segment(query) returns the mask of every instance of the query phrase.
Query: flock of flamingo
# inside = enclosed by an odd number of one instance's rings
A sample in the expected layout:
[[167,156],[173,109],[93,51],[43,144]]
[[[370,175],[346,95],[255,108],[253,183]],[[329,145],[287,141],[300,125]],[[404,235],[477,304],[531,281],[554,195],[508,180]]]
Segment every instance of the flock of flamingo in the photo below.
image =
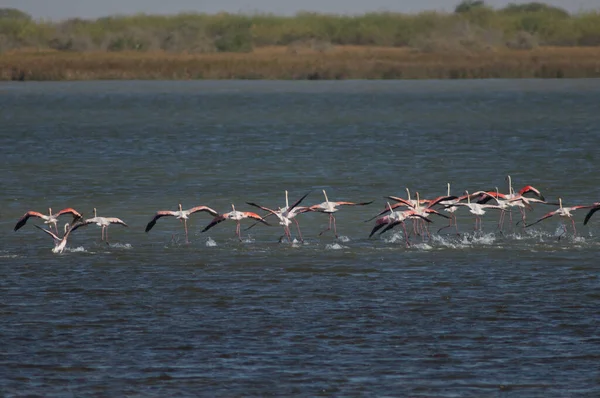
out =
[[[433,215],[448,219],[449,223],[437,231],[453,227],[459,235],[455,212],[461,208],[467,208],[475,217],[474,231],[482,230],[481,217],[489,210],[499,210],[498,228],[501,233],[507,212],[512,225],[512,207],[519,210],[521,218],[516,224],[521,224],[524,229],[554,216],[571,220],[574,236],[577,232],[572,214],[576,210],[589,209],[584,221],[585,226],[596,211],[600,210],[600,201],[589,205],[563,206],[562,199],[558,197],[558,203],[547,202],[541,192],[529,184],[516,192],[512,187],[511,177],[507,175],[508,185],[508,193],[500,193],[497,187],[492,191],[482,190],[470,193],[466,190],[462,196],[453,196],[450,192],[450,183],[447,184],[447,194],[433,199],[421,199],[417,191],[415,200],[411,198],[410,191],[406,187],[407,197],[385,196],[388,200],[384,209],[365,222],[375,220],[375,224],[370,233],[369,238],[379,231],[379,235],[399,225],[403,228],[406,245],[410,247],[409,234],[404,223],[411,219],[414,235],[430,236],[428,224],[433,222],[429,217]],[[246,219],[256,220],[247,230],[260,223],[268,225],[267,218],[275,216],[284,230],[284,234],[279,239],[280,243],[284,237],[292,244],[290,225],[296,224],[299,240],[304,242],[296,216],[310,211],[329,214],[329,226],[318,235],[331,230],[333,225],[334,235],[338,237],[334,213],[338,211],[340,206],[364,206],[374,202],[329,201],[325,190],[323,190],[325,201],[311,206],[300,206],[300,204],[311,192],[307,193],[290,205],[287,191],[285,191],[285,206],[276,210],[251,202],[245,203],[266,212],[263,216],[251,211],[237,211],[233,203],[231,212],[220,213],[207,206],[197,206],[184,211],[180,203],[178,211],[164,210],[157,211],[145,228],[145,232],[149,232],[161,217],[173,217],[181,221],[185,230],[186,243],[189,243],[187,221],[190,215],[200,212],[210,213],[214,218],[201,232],[205,232],[224,221],[231,220],[236,222],[236,235],[241,242],[241,220]],[[72,208],[65,208],[55,214],[50,207],[48,215],[33,211],[27,211],[17,222],[14,232],[24,226],[29,218],[33,217],[42,219],[49,229],[34,225],[54,239],[53,253],[63,253],[70,234],[81,227],[93,224],[101,227],[101,240],[108,242],[108,228],[111,224],[128,225],[118,217],[99,217],[94,207],[94,217],[85,219],[82,214]],[[526,210],[532,210],[534,203],[558,207],[531,223],[526,223]],[[70,215],[74,218],[71,223],[65,223],[62,236],[57,228],[58,218],[63,215]]]

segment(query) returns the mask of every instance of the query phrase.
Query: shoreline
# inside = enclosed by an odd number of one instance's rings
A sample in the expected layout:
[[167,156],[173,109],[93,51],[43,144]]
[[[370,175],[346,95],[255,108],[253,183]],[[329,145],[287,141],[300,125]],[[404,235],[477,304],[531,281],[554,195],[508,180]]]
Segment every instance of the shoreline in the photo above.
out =
[[61,81],[94,80],[219,80],[225,79],[304,80],[385,79],[460,79],[501,78],[600,78],[600,47],[540,47],[530,50],[493,49],[477,52],[423,52],[401,47],[349,46],[334,46],[324,51],[286,46],[261,47],[247,53],[219,53],[195,54],[156,52],[74,52],[19,50],[0,54],[0,81]]

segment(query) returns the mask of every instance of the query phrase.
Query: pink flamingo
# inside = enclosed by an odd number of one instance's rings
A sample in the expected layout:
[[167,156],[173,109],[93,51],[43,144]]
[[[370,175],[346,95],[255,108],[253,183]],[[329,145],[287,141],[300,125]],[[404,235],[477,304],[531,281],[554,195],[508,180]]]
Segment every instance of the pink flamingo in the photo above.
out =
[[418,214],[415,210],[406,210],[401,212],[392,210],[391,206],[388,201],[387,206],[390,212],[389,214],[380,217],[376,219],[376,224],[370,233],[369,238],[376,232],[381,228],[386,227],[378,234],[380,235],[399,224],[402,225],[406,242],[406,247],[410,246],[409,240],[404,221],[409,218],[420,218],[426,222],[432,223],[428,218]]
[[52,210],[50,207],[48,216],[35,211],[29,211],[24,214],[18,221],[14,228],[14,232],[18,230],[26,224],[27,220],[31,217],[36,217],[45,221],[43,223],[53,225],[56,232],[58,234],[57,224],[59,216],[66,214],[71,214],[73,217],[73,222],[82,219],[82,215],[73,208],[67,208],[60,210],[57,214],[52,214]]
[[[563,207],[561,198],[559,198],[559,208],[544,215],[533,223],[525,225],[525,227],[529,227],[538,223],[546,219],[557,215],[562,218],[567,218],[571,221],[574,233],[574,236],[576,236],[576,230],[575,223],[572,217],[572,212],[579,209],[593,208],[595,205],[582,205],[567,207]],[[558,237],[561,238],[562,234]]]

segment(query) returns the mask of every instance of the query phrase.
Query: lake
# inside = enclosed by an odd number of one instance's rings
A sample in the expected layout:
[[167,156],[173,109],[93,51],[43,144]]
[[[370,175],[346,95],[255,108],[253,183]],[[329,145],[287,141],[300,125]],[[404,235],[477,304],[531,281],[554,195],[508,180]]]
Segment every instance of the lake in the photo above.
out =
[[[411,235],[411,247],[406,247],[401,226],[368,239],[374,221],[364,222],[385,208],[388,195],[406,197],[406,188],[425,199],[445,195],[449,182],[453,196],[480,190],[508,191],[508,174],[517,190],[528,184],[538,188],[549,202],[563,201],[564,206],[587,205],[600,201],[600,150],[600,80],[347,81],[207,81],[149,82],[139,81],[8,83],[0,84],[0,156],[2,167],[0,222],[0,329],[0,391],[2,396],[287,396],[566,397],[600,395],[600,279],[600,214],[583,226],[586,209],[573,212],[578,234],[573,236],[570,222],[553,217],[524,229],[516,209],[499,232],[497,209],[483,215],[483,231],[473,231],[474,217],[465,207],[457,210],[458,236],[444,218],[431,215],[431,237]],[[188,221],[190,243],[186,245],[183,225],[173,217],[162,217],[148,234],[143,230],[157,211],[206,205],[221,213],[234,209],[267,214],[245,202],[276,208],[285,204],[285,189],[291,202],[308,193],[301,206],[324,202],[324,189],[330,201],[375,202],[364,206],[343,206],[335,213],[338,239],[329,231],[319,235],[328,225],[328,214],[309,212],[297,217],[305,242],[278,242],[284,230],[272,216],[268,226],[241,221],[242,242],[235,237],[235,222],[227,220],[202,233],[213,216],[195,212]],[[109,245],[101,241],[101,229],[93,224],[72,232],[65,253],[53,254],[53,240],[33,226],[46,224],[33,217],[16,233],[13,226],[26,211],[55,211],[71,206],[84,214],[121,218],[129,226],[111,225],[108,229]],[[529,223],[558,207],[536,203],[526,216]],[[71,219],[60,217],[59,230]]]

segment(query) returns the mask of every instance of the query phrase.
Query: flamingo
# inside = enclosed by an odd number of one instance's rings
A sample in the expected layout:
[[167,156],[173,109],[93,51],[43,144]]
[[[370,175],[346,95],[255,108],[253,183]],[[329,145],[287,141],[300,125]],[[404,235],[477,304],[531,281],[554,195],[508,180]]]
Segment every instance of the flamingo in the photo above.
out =
[[394,228],[396,225],[401,224],[403,228],[407,247],[410,246],[409,240],[404,221],[409,218],[420,218],[427,222],[433,222],[426,217],[425,217],[416,213],[415,210],[407,210],[400,212],[392,210],[391,206],[388,201],[387,206],[390,212],[390,214],[377,218],[376,223],[369,236],[370,239],[373,234],[383,227],[386,227],[378,234],[380,235],[390,229]]
[[50,235],[54,239],[55,246],[52,250],[53,253],[62,253],[66,247],[68,236],[69,238],[70,233],[82,225],[81,222],[76,222],[70,226],[68,223],[65,224],[64,229],[63,237],[61,238],[48,229],[43,228],[37,225],[33,225],[37,228]]
[[[301,202],[310,192],[307,193],[293,204],[289,207],[288,192],[286,189],[285,194],[286,204],[284,208],[280,208],[276,211],[266,207],[250,202],[246,202],[247,204],[269,212],[269,214],[262,218],[265,219],[273,214],[280,220],[279,224],[284,227],[284,233],[290,243],[292,242],[289,226],[292,222],[292,220],[296,223],[300,240],[303,241],[302,236],[300,232],[299,225],[295,217],[300,212],[306,211],[307,207],[296,210],[297,207]],[[252,228],[256,223],[247,228],[248,229]]]
[[[481,216],[486,213],[486,209],[490,209],[503,210],[501,206],[497,205],[481,204],[476,202],[472,203],[470,199],[471,197],[468,191],[464,191],[467,199],[467,203],[455,203],[454,206],[459,206],[468,207],[470,212],[475,215],[476,219],[475,220],[475,225],[474,230],[477,230],[477,226],[479,223],[479,230],[483,229],[482,228],[481,223]],[[482,192],[479,192],[474,195],[478,195]]]
[[157,211],[154,217],[147,225],[144,232],[149,232],[154,226],[159,218],[166,216],[172,216],[183,222],[185,233],[186,239],[186,243],[189,243],[188,236],[187,221],[190,215],[197,212],[205,212],[209,213],[214,216],[218,216],[218,212],[206,206],[198,206],[191,208],[187,210],[183,210],[181,204],[178,205],[179,210],[175,211],[165,210]]
[[[407,199],[402,198],[394,196],[388,196],[385,198],[391,199],[400,203],[398,203],[392,206],[392,209],[402,206],[406,206],[412,208],[413,208],[421,204],[430,204],[431,200],[424,199],[422,200],[418,198],[416,199],[411,199],[410,191],[408,187],[406,187]],[[387,207],[386,209],[385,211],[387,211]]]
[[[416,194],[418,199],[411,199],[410,192],[408,188],[406,188],[408,197],[408,199],[404,199],[399,197],[393,196],[387,196],[386,198],[399,202],[395,204],[390,206],[386,206],[384,210],[369,219],[364,221],[366,222],[370,221],[388,212],[388,211],[392,211],[399,207],[404,206],[408,207],[410,209],[425,209],[421,211],[424,211],[430,213],[438,214],[446,218],[450,218],[444,216],[440,214],[436,211],[431,208],[437,204],[441,204],[445,201],[449,201],[457,199],[457,197],[448,195],[449,196],[440,196],[432,200],[424,199],[420,199],[418,191]],[[427,204],[424,208],[421,204]]]
[[509,194],[505,195],[506,199],[513,199],[518,197],[523,196],[527,193],[533,193],[539,200],[545,201],[544,197],[539,190],[534,187],[530,185],[526,185],[517,192],[516,193],[512,187],[512,183],[511,176],[507,175],[508,182],[509,188]]
[[329,201],[325,190],[323,188],[323,192],[325,197],[325,202],[308,207],[305,211],[312,211],[325,213],[329,214],[329,224],[328,228],[320,232],[319,236],[325,232],[331,230],[331,226],[333,222],[333,224],[335,237],[337,238],[338,236],[336,228],[336,222],[333,213],[339,211],[338,206],[361,206],[371,204],[373,201],[357,203],[353,202],[343,201],[339,201],[335,202]]
[[27,220],[31,217],[37,217],[43,219],[45,224],[53,225],[58,235],[57,221],[58,223],[58,217],[65,214],[71,214],[73,217],[73,223],[81,219],[82,219],[82,215],[73,208],[66,208],[61,210],[57,213],[53,215],[51,207],[48,210],[48,215],[43,214],[35,211],[29,211],[24,214],[18,221],[14,228],[14,232],[18,230],[26,224]]
[[446,228],[451,227],[454,223],[456,231],[456,234],[459,235],[457,223],[456,215],[454,214],[459,207],[454,205],[459,202],[460,202],[466,198],[464,195],[460,197],[451,196],[450,191],[450,183],[447,183],[447,197],[437,202],[437,204],[444,206],[443,211],[450,213],[450,217],[449,224],[439,229],[438,233],[442,230]]
[[591,209],[587,214],[584,220],[584,225],[586,225],[587,224],[589,220],[596,211],[600,210],[600,202],[597,202],[593,204]]
[[108,240],[107,229],[110,224],[119,224],[128,227],[126,223],[120,219],[115,217],[98,217],[97,214],[96,208],[93,209],[94,217],[85,220],[80,223],[82,225],[77,225],[77,228],[91,224],[95,224],[102,228],[101,233],[101,240],[106,242],[108,245]]
[[219,223],[228,220],[233,220],[237,222],[236,230],[236,234],[239,240],[242,241],[240,231],[240,220],[247,218],[251,218],[257,220],[262,223],[266,225],[270,225],[259,215],[253,212],[243,212],[235,210],[234,204],[232,204],[232,211],[230,212],[218,215],[201,231],[205,232]]
[[[390,206],[371,219],[379,216],[400,206],[406,206],[415,211],[417,215],[427,218],[431,214],[435,214],[445,218],[451,218],[432,208],[432,207],[445,201],[460,199],[455,196],[440,196],[432,200],[425,199],[421,200],[418,192],[416,192],[417,200],[412,200],[410,197],[410,192],[407,187],[408,200],[401,198],[392,196],[388,196],[387,198],[401,202]],[[413,229],[416,235],[417,233],[416,228],[416,224],[413,223]],[[429,236],[430,235],[428,229],[424,228]],[[421,205],[425,203],[425,207]]]
[[[591,208],[596,205],[580,205],[568,207],[563,207],[561,198],[559,198],[559,208],[544,215],[533,223],[525,225],[525,227],[529,227],[538,223],[544,220],[553,216],[557,215],[562,218],[567,218],[571,221],[574,233],[574,236],[576,236],[576,230],[575,223],[572,217],[572,212],[576,210],[581,209]],[[562,235],[559,236],[559,240]]]

